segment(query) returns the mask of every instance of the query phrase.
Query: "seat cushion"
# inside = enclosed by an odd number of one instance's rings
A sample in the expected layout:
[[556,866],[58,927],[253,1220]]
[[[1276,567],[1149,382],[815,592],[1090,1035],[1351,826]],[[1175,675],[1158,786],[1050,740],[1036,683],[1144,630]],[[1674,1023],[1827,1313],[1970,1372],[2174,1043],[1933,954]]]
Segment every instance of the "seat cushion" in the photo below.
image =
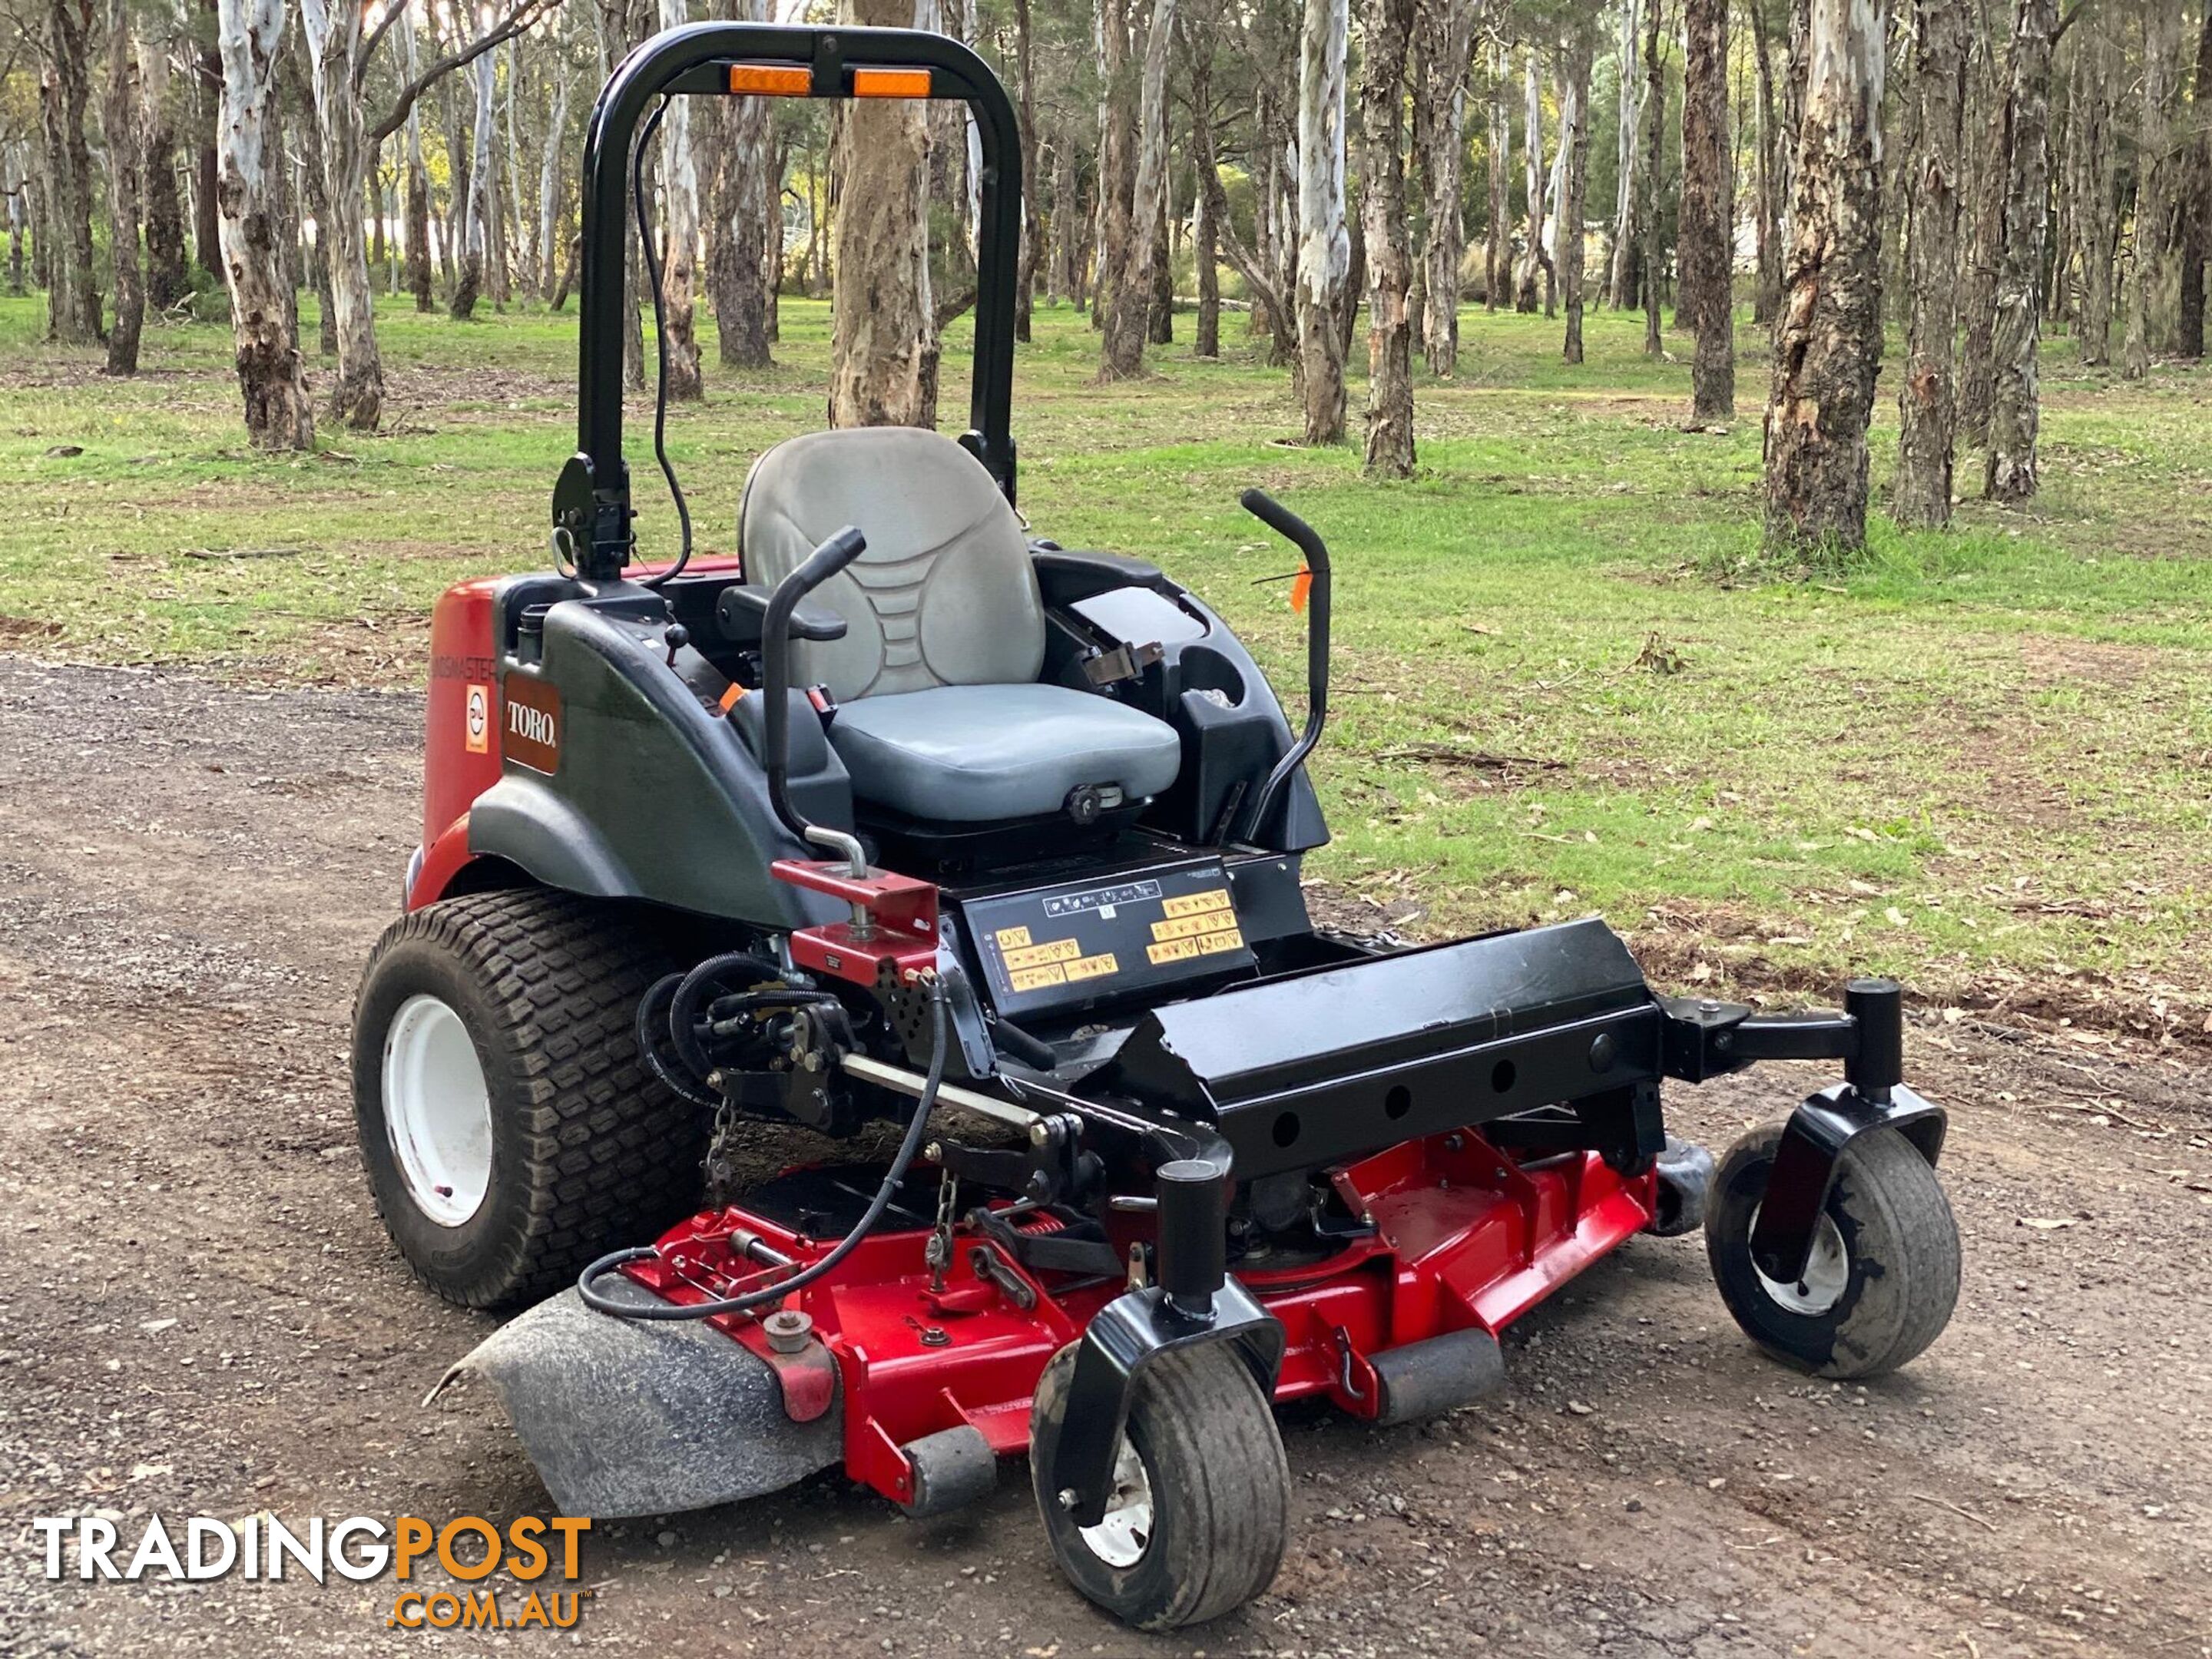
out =
[[830,430],[787,440],[760,456],[749,476],[740,511],[740,554],[747,581],[771,588],[805,560],[817,544],[848,523],[860,528],[868,544],[860,559],[817,589],[811,601],[842,617],[848,627],[842,641],[795,646],[793,667],[800,683],[827,684],[840,702],[951,685],[1034,682],[1042,660],[1046,635],[1043,609],[1023,527],[1001,490],[979,461],[951,440],[924,428],[881,427]]
[[1132,802],[1169,788],[1180,771],[1180,740],[1173,727],[1100,695],[1035,683],[1024,684],[962,685],[870,697],[842,706],[831,728],[831,742],[851,776],[855,798],[923,820],[977,823],[1037,816],[1060,811],[1072,790],[1084,784],[1116,784]]

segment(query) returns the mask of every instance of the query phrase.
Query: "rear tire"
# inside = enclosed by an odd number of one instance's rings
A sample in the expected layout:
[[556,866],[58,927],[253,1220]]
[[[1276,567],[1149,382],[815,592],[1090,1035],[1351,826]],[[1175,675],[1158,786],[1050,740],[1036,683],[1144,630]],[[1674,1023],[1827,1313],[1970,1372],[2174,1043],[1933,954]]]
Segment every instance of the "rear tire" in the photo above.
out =
[[432,904],[393,923],[372,952],[356,1004],[352,1064],[356,1123],[373,1196],[389,1235],[413,1270],[443,1297],[471,1308],[496,1308],[535,1299],[562,1287],[592,1258],[617,1245],[644,1242],[696,1204],[707,1121],[653,1079],[637,1057],[633,1031],[636,1004],[654,980],[675,965],[647,913],[533,888],[474,894]]
[[1265,1591],[1279,1565],[1288,1528],[1289,1480],[1285,1454],[1269,1399],[1239,1353],[1222,1344],[1171,1350],[1139,1373],[1116,1467],[1116,1503],[1100,1528],[1079,1529],[1061,1504],[1049,1448],[1056,1445],[1079,1343],[1056,1353],[1040,1379],[1032,1408],[1032,1474],[1036,1493],[1054,1557],[1073,1585],[1087,1598],[1137,1629],[1161,1631],[1198,1624],[1231,1612]]
[[1955,1219],[1932,1166],[1901,1134],[1884,1128],[1862,1135],[1844,1148],[1818,1231],[1805,1278],[1794,1286],[1766,1280],[1752,1259],[1748,1239],[1772,1169],[1783,1126],[1771,1125],[1748,1133],[1731,1148],[1713,1182],[1705,1223],[1708,1257],[1723,1297],[1741,1328],[1772,1357],[1826,1378],[1851,1379],[1886,1375],[1913,1359],[1941,1334],[1954,1310],[1960,1282],[1960,1247]]

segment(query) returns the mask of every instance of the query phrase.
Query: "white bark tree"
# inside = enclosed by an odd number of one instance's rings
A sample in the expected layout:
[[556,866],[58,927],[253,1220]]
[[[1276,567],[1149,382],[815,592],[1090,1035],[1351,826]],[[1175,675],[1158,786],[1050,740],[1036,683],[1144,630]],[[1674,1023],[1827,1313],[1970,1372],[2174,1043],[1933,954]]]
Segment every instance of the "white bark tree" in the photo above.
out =
[[[897,425],[934,426],[939,360],[928,263],[928,144],[924,109],[916,100],[859,100],[843,108],[838,163],[841,192],[835,227],[831,426]],[[842,0],[841,20],[859,26],[913,27],[918,19],[916,0]]]
[[1523,64],[1524,179],[1528,230],[1527,241],[1515,283],[1516,311],[1531,313],[1538,308],[1538,273],[1548,264],[1546,248],[1548,211],[1540,77],[1536,52],[1532,46],[1525,54]]
[[223,82],[217,129],[219,235],[233,317],[236,364],[250,439],[260,448],[306,450],[313,447],[313,416],[295,343],[295,298],[289,276],[285,220],[280,210],[282,155],[269,143],[284,23],[283,0],[218,0],[218,42]]
[[1136,139],[1137,157],[1124,258],[1112,282],[1110,311],[1105,328],[1100,379],[1108,381],[1139,375],[1158,264],[1164,258],[1164,200],[1168,180],[1168,58],[1174,37],[1176,0],[1154,0],[1141,70]]
[[332,416],[358,429],[374,430],[380,422],[384,380],[375,334],[363,210],[368,148],[360,94],[363,64],[362,8],[356,0],[301,0],[302,28],[324,167],[328,223],[318,225],[318,240],[329,265],[331,297],[337,329],[337,370],[329,402]]
[[1869,471],[1868,435],[1883,342],[1880,292],[1881,128],[1887,16],[1886,0],[1811,0],[1808,18],[1809,52],[1782,312],[1776,325],[1771,391],[1766,411],[1765,532],[1771,545],[1802,558],[1832,559],[1864,548]]
[[[672,400],[696,400],[703,392],[696,326],[696,253],[699,236],[698,175],[691,135],[691,98],[676,97],[669,101],[660,135],[662,194],[665,205],[661,286],[666,392]],[[659,0],[659,19],[662,28],[675,28],[689,21],[688,0]]]
[[1617,310],[1627,307],[1635,257],[1639,158],[1638,128],[1643,112],[1642,94],[1644,78],[1637,68],[1643,0],[1622,0],[1616,50],[1620,70],[1617,112],[1616,204],[1614,208],[1607,303]]
[[495,183],[495,64],[490,53],[478,57],[472,67],[476,98],[468,186],[460,217],[459,266],[449,313],[459,321],[471,319],[487,278]]
[[1348,0],[1306,0],[1300,46],[1297,284],[1305,442],[1311,446],[1343,442],[1346,425],[1345,345],[1340,318],[1350,265],[1350,243],[1346,221],[1346,92],[1349,24]]

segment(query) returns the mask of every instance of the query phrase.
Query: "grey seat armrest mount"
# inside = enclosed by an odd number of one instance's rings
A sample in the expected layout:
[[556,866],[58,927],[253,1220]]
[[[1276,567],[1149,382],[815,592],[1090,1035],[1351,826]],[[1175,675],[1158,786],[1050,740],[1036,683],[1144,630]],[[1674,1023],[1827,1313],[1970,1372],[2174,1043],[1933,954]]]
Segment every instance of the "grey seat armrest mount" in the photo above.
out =
[[[746,584],[735,584],[724,590],[716,603],[716,622],[724,638],[733,645],[748,646],[758,645],[771,590]],[[795,639],[821,643],[842,639],[848,629],[845,618],[825,607],[802,600],[793,611],[789,633]]]

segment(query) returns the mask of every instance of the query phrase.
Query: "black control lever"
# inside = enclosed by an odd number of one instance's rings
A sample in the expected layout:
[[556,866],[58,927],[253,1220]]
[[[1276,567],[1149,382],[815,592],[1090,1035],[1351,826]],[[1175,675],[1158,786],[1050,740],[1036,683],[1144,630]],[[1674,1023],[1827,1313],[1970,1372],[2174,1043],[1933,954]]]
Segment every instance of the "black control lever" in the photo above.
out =
[[1245,509],[1299,549],[1311,577],[1308,627],[1308,712],[1304,732],[1273,769],[1243,817],[1242,840],[1256,838],[1280,790],[1317,744],[1325,726],[1330,650],[1331,578],[1329,555],[1322,538],[1304,521],[1258,489],[1247,489],[1239,499]]
[[833,848],[844,854],[855,875],[865,874],[866,860],[856,840],[843,832],[810,824],[790,801],[787,787],[789,753],[788,715],[790,620],[804,597],[856,560],[866,549],[866,538],[857,527],[848,526],[831,534],[775,586],[766,608],[762,627],[764,768],[772,808],[786,828],[803,842]]

